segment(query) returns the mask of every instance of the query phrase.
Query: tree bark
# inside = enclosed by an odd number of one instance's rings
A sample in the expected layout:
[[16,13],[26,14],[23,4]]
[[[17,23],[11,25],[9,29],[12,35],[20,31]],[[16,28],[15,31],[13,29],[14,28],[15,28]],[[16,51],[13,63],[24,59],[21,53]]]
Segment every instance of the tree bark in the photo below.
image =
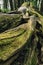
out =
[[12,0],[8,0],[10,1],[10,5],[12,11],[13,9],[13,4]]
[[3,0],[4,9],[7,9],[8,1],[9,0]]
[[43,0],[42,0],[41,5],[41,11],[43,14]]

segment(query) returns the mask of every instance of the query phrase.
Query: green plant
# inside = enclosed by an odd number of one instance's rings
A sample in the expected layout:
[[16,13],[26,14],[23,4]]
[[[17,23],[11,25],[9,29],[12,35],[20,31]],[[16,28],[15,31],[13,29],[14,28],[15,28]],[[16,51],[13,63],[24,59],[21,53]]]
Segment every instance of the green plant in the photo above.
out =
[[11,10],[5,9],[0,9],[0,12],[5,13],[9,12]]

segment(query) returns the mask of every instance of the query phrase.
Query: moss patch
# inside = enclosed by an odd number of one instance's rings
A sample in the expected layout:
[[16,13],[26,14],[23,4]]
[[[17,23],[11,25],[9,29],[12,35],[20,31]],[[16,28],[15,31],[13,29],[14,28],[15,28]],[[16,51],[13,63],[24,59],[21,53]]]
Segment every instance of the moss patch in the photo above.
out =
[[25,2],[21,5],[27,7],[29,6],[29,2]]
[[2,32],[8,29],[13,28],[17,26],[21,23],[20,21],[22,17],[21,14],[10,14],[12,15],[8,14],[3,14],[5,15],[0,15],[0,32]]

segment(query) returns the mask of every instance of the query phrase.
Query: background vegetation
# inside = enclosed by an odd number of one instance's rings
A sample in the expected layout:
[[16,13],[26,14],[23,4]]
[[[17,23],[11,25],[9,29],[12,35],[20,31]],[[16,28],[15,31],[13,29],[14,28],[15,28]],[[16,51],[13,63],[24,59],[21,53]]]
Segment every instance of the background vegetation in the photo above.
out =
[[[8,2],[10,5],[10,10],[16,10],[25,2],[29,2],[31,7],[31,4],[35,9],[41,13],[43,13],[43,0],[3,0],[3,6],[4,8],[3,12],[6,11],[4,12],[8,11]],[[0,11],[1,11],[1,10],[0,9]]]

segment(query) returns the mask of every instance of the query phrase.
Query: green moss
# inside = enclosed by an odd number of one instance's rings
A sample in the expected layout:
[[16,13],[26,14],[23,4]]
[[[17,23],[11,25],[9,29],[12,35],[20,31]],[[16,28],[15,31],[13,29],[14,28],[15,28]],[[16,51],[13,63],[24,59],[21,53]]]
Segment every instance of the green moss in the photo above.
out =
[[[29,38],[30,38],[33,31],[29,28],[28,23],[26,24],[27,28],[24,28],[25,24],[19,27],[18,26],[18,30],[17,28],[15,32],[14,29],[12,31],[10,30],[6,32],[2,33],[2,37],[0,33],[0,35],[2,39],[0,39],[0,59],[5,60],[9,58],[11,55],[12,57],[12,53],[13,55],[16,51],[17,53],[17,50],[20,50],[22,46],[24,46]],[[5,36],[3,36],[4,33]],[[8,33],[8,38],[7,36]],[[23,27],[23,28],[22,29],[22,27]],[[13,37],[13,35],[14,35],[14,36]],[[8,53],[8,51],[9,51],[9,52]]]
[[31,8],[30,11],[31,14],[36,14],[34,15],[38,16],[38,20],[40,20],[38,22],[42,25],[42,29],[41,27],[43,33],[43,16],[39,13],[36,11],[34,10],[36,9]]
[[31,61],[31,65],[37,65],[37,53],[35,51]]
[[29,2],[25,2],[21,5],[24,6],[28,7],[29,6]]
[[4,32],[0,34],[0,46],[4,45],[8,45],[6,44],[10,45],[8,44],[11,43],[14,39],[15,38],[21,35],[21,33],[22,35],[25,30],[23,29],[13,30],[15,29],[11,29],[9,30]]
[[[16,52],[22,48],[26,43],[27,45],[27,40],[30,40],[31,35],[33,34],[33,29],[32,31],[33,26],[31,22],[28,20],[28,23],[26,23],[22,25],[18,26],[18,28],[14,28],[21,23],[21,19],[22,19],[21,15],[10,15],[12,16],[8,15],[1,15],[0,18],[0,31],[3,31],[4,30],[4,32],[2,33],[0,33],[0,59],[2,60],[6,60],[10,57]],[[33,14],[39,15],[38,16],[40,19],[42,25],[43,25],[43,21],[42,23],[43,19],[43,15],[42,17],[40,14],[33,10],[29,11]],[[37,60],[35,53],[31,60],[31,65],[35,65],[36,61],[36,58]],[[10,29],[8,30],[6,29]],[[5,30],[7,30],[6,32]]]
[[2,32],[8,29],[13,28],[19,25],[21,22],[20,22],[22,17],[21,14],[17,14],[13,15],[15,14],[9,15],[11,14],[5,14],[7,15],[3,14],[5,15],[0,15],[0,32]]
[[[8,42],[8,45],[3,45],[5,46],[1,45],[3,46],[0,46],[0,58],[4,60],[7,59],[11,54],[12,56],[12,53],[16,51],[16,50],[24,45],[26,41],[28,36],[27,37],[27,32],[23,32],[25,33],[15,38],[9,39],[11,40],[7,39],[7,41],[5,39],[6,43],[7,44]],[[3,43],[4,43],[4,42],[3,41]],[[9,52],[8,53],[8,51],[9,51]],[[11,53],[11,51],[12,51],[12,52]]]

